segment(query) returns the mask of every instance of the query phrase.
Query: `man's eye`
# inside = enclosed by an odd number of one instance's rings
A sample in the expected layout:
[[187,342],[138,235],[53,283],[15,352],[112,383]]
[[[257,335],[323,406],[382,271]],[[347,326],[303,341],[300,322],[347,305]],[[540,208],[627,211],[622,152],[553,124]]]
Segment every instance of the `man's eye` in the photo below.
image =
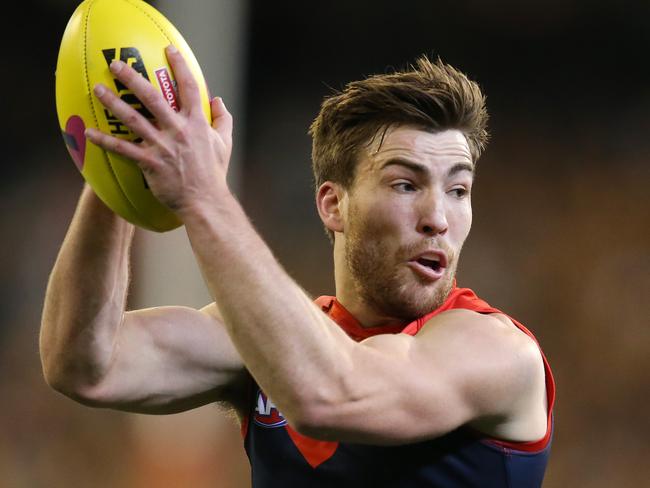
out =
[[451,193],[457,198],[461,199],[465,197],[469,194],[469,191],[465,188],[460,187],[458,188],[454,188],[449,192]]
[[393,185],[391,186],[395,189],[402,192],[412,192],[416,190],[416,188],[412,183],[406,182],[401,182]]

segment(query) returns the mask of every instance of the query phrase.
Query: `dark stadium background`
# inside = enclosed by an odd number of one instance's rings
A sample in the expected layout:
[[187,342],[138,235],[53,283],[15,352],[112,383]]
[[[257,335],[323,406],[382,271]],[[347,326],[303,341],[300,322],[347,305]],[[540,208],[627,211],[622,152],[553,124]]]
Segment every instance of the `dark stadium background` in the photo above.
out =
[[[554,369],[558,387],[555,442],[544,487],[646,487],[650,476],[650,418],[647,406],[650,396],[649,229],[650,89],[647,72],[650,43],[650,2],[642,1],[533,0],[529,1],[335,0],[315,2],[244,2],[238,60],[241,64],[236,105],[236,190],[255,224],[292,275],[312,294],[332,293],[330,248],[314,212],[309,166],[310,141],[306,131],[323,97],[349,80],[403,66],[424,52],[458,66],[481,84],[488,96],[493,140],[481,161],[474,196],[475,224],[461,261],[459,284],[472,287],[494,305],[514,315],[536,332]],[[106,486],[145,487],[247,486],[247,468],[236,426],[213,406],[173,417],[147,417],[83,408],[48,389],[41,377],[37,338],[46,281],[83,183],[60,138],[54,103],[54,72],[59,41],[76,1],[26,0],[5,21],[12,37],[4,42],[2,138],[3,160],[0,265],[0,487]],[[133,304],[148,303],[165,293],[183,298],[184,284],[168,280],[160,295],[145,295],[149,287],[142,261],[162,273],[172,265],[173,249],[152,254],[150,244],[164,237],[142,232],[135,247]],[[201,17],[201,4],[187,0],[182,8]],[[191,45],[197,33],[190,28],[183,31]],[[211,52],[196,52],[202,64]],[[220,90],[208,79],[214,95]]]

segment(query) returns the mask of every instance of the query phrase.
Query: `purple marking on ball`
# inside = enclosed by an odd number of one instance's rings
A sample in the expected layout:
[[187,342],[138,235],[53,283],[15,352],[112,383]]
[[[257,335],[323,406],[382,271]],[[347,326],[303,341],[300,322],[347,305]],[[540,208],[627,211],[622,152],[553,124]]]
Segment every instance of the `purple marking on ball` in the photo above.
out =
[[86,145],[86,138],[84,133],[85,129],[85,125],[81,117],[74,115],[67,120],[65,130],[63,133],[64,140],[67,148],[73,160],[80,171],[82,171],[84,164]]

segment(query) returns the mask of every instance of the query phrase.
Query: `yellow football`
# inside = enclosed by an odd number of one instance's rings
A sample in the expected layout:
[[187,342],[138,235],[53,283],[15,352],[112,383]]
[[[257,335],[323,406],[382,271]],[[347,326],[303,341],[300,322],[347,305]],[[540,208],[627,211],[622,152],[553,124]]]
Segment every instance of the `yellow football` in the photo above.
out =
[[178,31],[160,12],[141,0],[84,0],[74,12],[67,25],[60,47],[56,71],[56,103],[59,122],[67,149],[84,178],[106,205],[123,218],[141,227],[161,232],[178,227],[181,223],[178,217],[153,196],[141,171],[133,161],[114,153],[106,151],[87,140],[84,135],[85,128],[91,127],[130,141],[136,140],[137,136],[103,106],[93,94],[93,88],[98,81],[115,90],[119,97],[148,118],[153,117],[128,88],[114,78],[109,70],[110,63],[117,58],[126,62],[156,87],[174,109],[178,110],[179,104],[173,73],[167,61],[164,49],[171,43],[183,54],[200,88],[203,108],[207,121],[211,119],[208,89],[199,65],[189,46]]

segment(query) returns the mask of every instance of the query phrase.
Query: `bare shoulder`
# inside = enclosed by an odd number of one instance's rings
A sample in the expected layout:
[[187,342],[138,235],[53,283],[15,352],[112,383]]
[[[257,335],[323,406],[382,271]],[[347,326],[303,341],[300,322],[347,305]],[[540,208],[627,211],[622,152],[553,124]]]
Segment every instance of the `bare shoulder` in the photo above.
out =
[[504,314],[483,314],[468,310],[457,309],[442,313],[430,320],[418,335],[421,349],[438,357],[437,361],[443,361],[448,365],[453,365],[453,370],[449,373],[474,411],[470,425],[492,436],[507,440],[524,441],[536,440],[542,437],[546,430],[546,395],[544,366],[539,346],[534,339],[521,330]]
[[442,343],[462,341],[463,349],[470,351],[482,350],[485,357],[495,356],[499,357],[508,352],[506,359],[519,362],[524,366],[527,362],[536,363],[541,361],[540,349],[534,339],[521,330],[505,314],[484,314],[464,309],[454,309],[442,313],[430,319],[418,335],[424,342],[433,344],[442,339]]

